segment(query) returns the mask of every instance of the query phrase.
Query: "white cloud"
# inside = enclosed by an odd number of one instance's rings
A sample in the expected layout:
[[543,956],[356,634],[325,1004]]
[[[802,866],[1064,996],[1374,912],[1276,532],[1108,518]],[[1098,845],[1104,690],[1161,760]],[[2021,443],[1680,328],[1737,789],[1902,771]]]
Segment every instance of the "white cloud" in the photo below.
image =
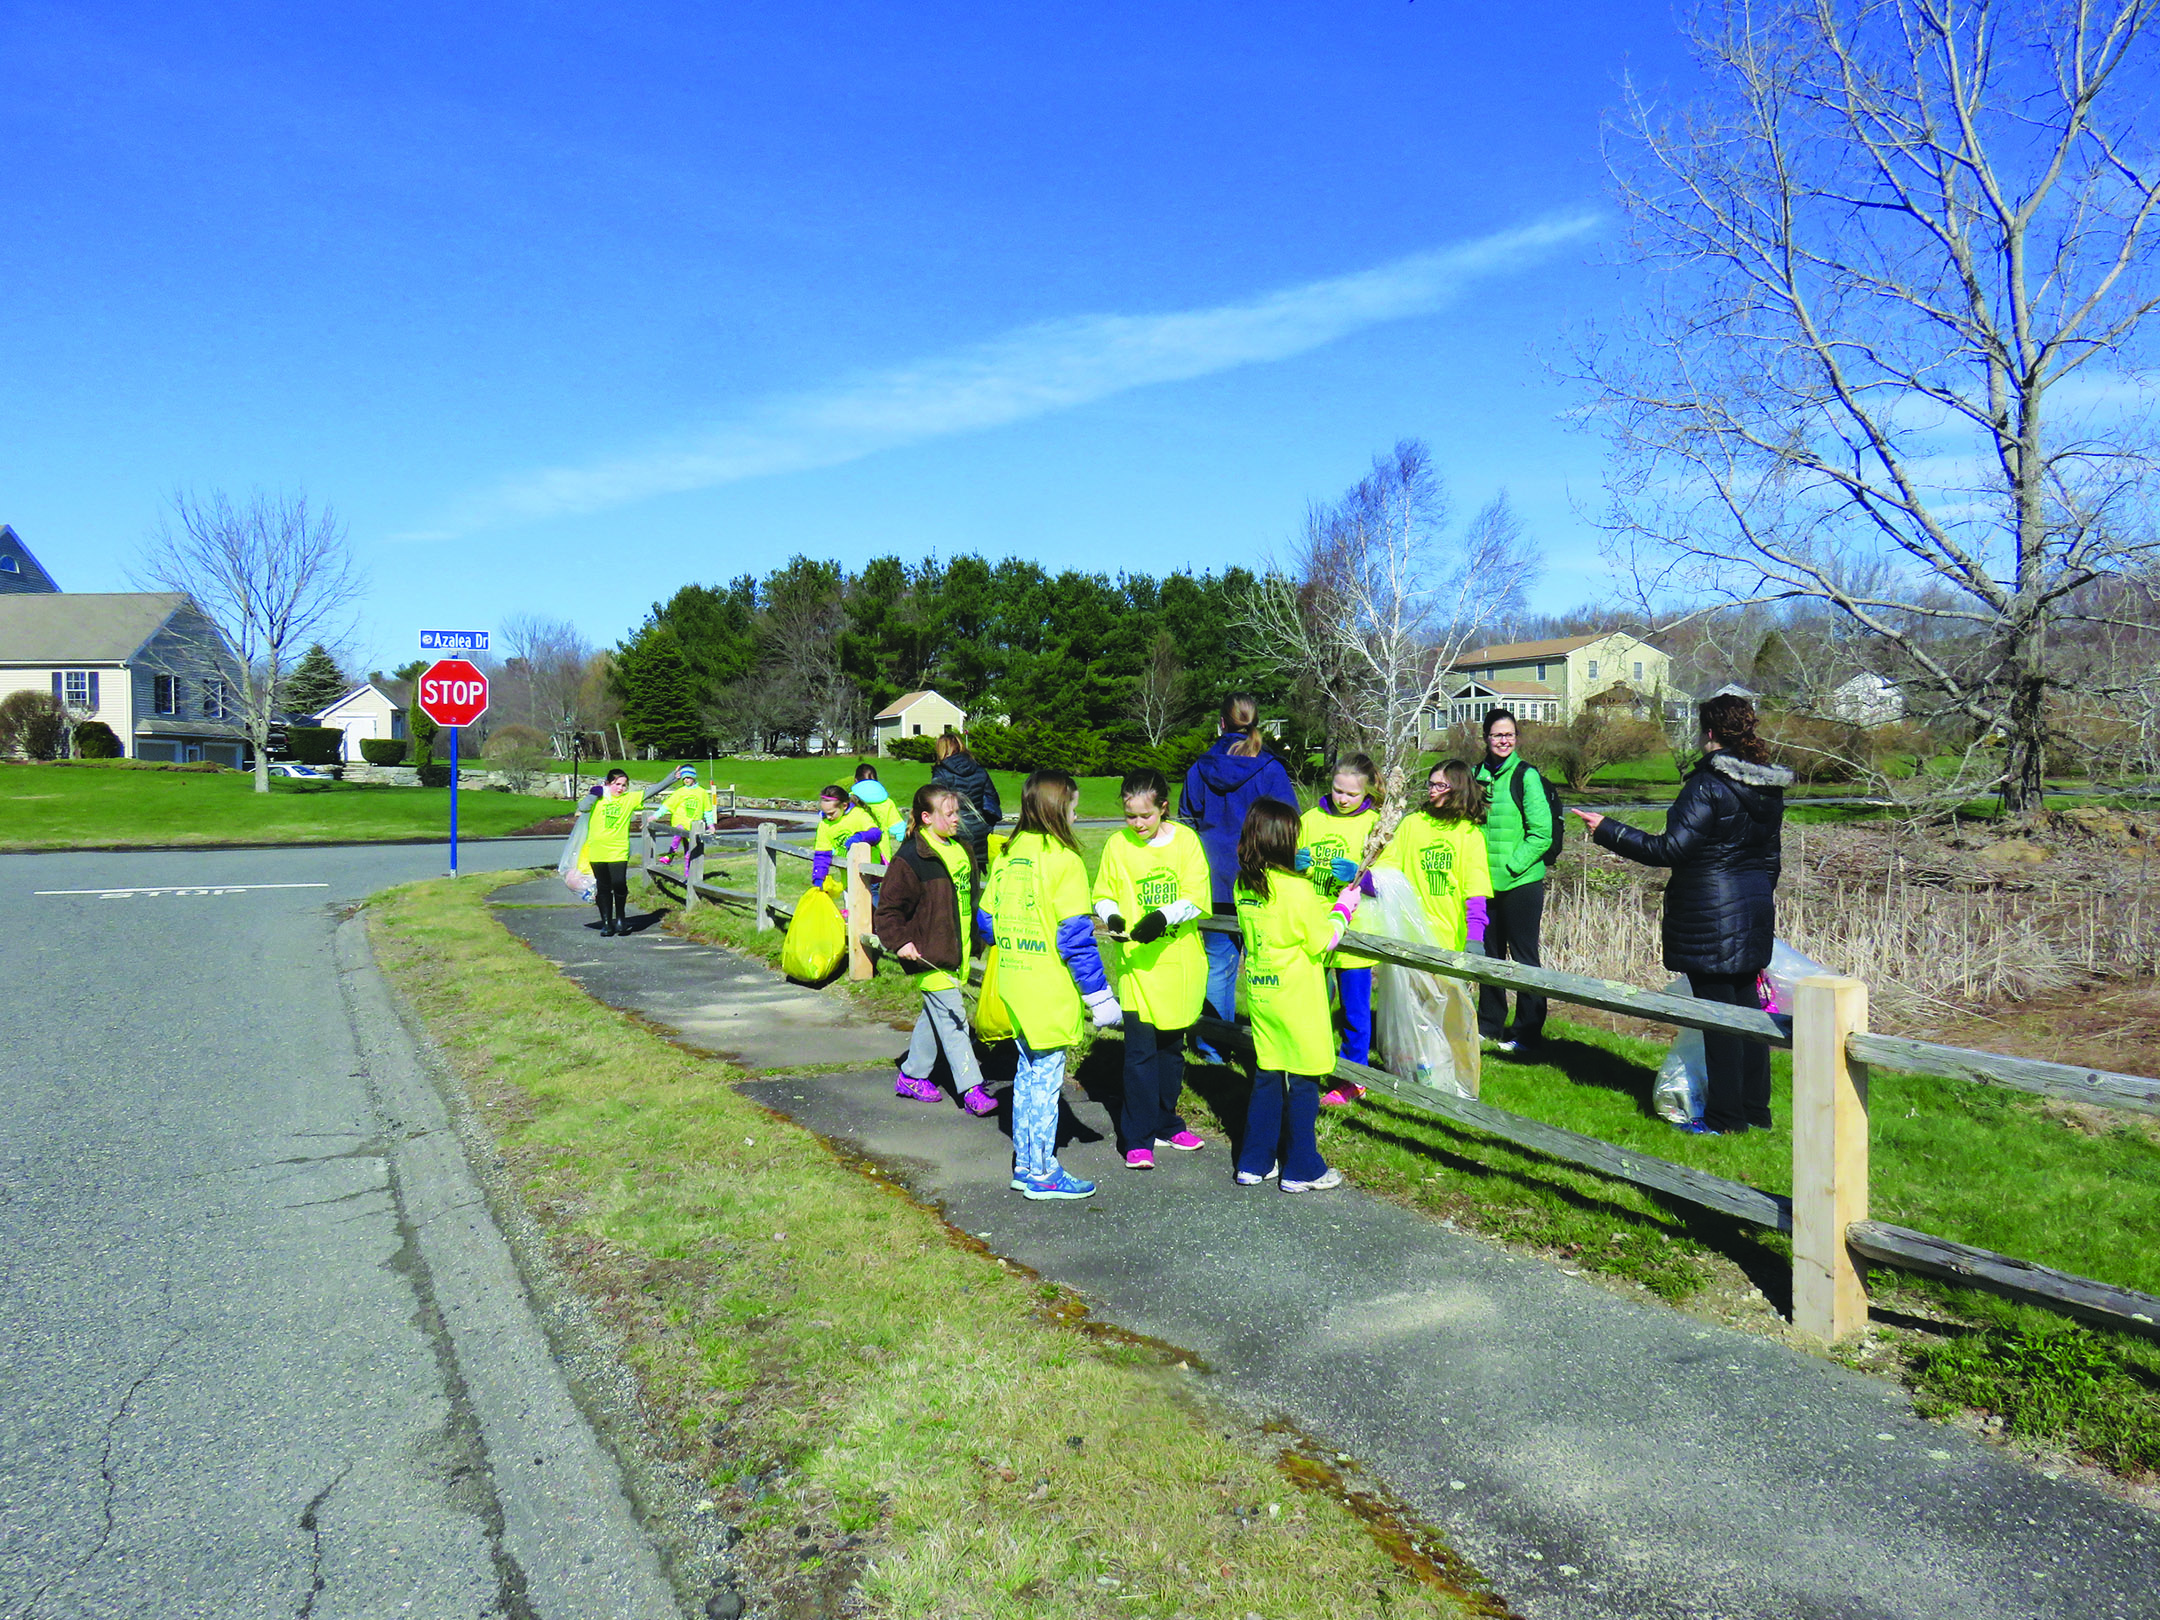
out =
[[586,513],[651,497],[847,463],[886,449],[1035,418],[1147,385],[1184,380],[1303,353],[1370,326],[1433,312],[1477,279],[1520,269],[1595,228],[1594,215],[1560,216],[1353,273],[1276,291],[1245,302],[1170,314],[1081,316],[1030,326],[969,349],[803,393],[777,396],[703,432],[646,451],[519,474],[459,504],[442,526],[407,539],[445,538],[501,523]]

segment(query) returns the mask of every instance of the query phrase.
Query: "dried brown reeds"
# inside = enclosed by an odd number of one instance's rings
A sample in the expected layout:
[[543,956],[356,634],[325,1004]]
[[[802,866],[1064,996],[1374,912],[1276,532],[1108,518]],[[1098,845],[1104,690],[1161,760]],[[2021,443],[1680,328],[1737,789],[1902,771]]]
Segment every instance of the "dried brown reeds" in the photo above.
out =
[[[1869,981],[1876,1026],[1918,1033],[1947,1013],[1981,1010],[2089,981],[2148,978],[2160,972],[2160,876],[2135,854],[2092,848],[2059,848],[2044,865],[2004,874],[1968,853],[1874,828],[1794,828],[1787,831],[1785,875],[1778,893],[1778,935],[1828,967]],[[1545,961],[1556,968],[1637,984],[1663,984],[1671,975],[1662,963],[1659,929],[1665,875],[1572,843],[1549,886]]]

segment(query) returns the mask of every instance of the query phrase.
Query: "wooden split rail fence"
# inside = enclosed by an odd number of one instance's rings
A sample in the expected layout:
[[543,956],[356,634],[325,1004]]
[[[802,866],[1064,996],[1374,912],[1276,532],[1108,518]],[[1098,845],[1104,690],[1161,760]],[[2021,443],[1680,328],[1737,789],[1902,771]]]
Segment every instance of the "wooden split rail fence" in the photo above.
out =
[[[1868,1065],[1956,1079],[2106,1108],[2160,1115],[2160,1080],[1956,1047],[1869,1031],[1866,984],[1858,979],[1825,975],[1800,982],[1791,1019],[1576,974],[1431,947],[1351,930],[1342,945],[1358,954],[1501,989],[1535,991],[1554,999],[1663,1024],[1727,1032],[1793,1052],[1792,1195],[1787,1197],[1614,1145],[1361,1065],[1338,1061],[1335,1074],[1424,1113],[1723,1214],[1791,1235],[1793,1324],[1824,1344],[1848,1338],[1868,1322],[1867,1268],[1872,1265],[1929,1275],[2047,1307],[2083,1320],[2160,1337],[2160,1298],[1872,1219],[1869,1209]],[[755,890],[747,892],[704,885],[701,866],[681,872],[654,864],[648,832],[646,872],[682,887],[687,899],[749,904],[761,929],[784,925],[793,914],[777,900],[779,858],[812,859],[809,849],[778,839],[768,822],[757,829]],[[850,917],[869,916],[869,881],[884,871],[860,846],[850,849],[846,866]],[[866,980],[875,968],[858,928],[849,931],[848,976]],[[1245,1028],[1203,1019],[1203,1034],[1250,1055]],[[1234,920],[1208,917],[1202,928],[1236,932]]]

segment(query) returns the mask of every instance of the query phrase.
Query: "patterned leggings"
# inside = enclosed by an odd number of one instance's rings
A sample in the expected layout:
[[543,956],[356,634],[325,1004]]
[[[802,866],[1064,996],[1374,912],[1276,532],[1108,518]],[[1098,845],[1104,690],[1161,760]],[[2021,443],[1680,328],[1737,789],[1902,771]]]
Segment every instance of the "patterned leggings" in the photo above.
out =
[[1012,1134],[1016,1173],[1034,1175],[1046,1174],[1056,1163],[1055,1150],[1066,1055],[1064,1047],[1041,1053],[1032,1051],[1024,1037],[1017,1038],[1019,1058],[1012,1095]]

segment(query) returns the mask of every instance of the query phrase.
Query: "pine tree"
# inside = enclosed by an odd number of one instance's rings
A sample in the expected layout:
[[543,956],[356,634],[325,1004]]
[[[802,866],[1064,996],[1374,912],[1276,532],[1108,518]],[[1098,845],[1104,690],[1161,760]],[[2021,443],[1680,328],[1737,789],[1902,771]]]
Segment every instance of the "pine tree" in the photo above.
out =
[[686,758],[703,752],[703,731],[698,710],[698,682],[673,630],[650,621],[619,652],[613,671],[623,707],[623,728],[634,746],[655,748],[662,758]]
[[294,715],[315,716],[345,694],[352,684],[331,653],[322,643],[316,642],[309,647],[287,678],[282,706]]

